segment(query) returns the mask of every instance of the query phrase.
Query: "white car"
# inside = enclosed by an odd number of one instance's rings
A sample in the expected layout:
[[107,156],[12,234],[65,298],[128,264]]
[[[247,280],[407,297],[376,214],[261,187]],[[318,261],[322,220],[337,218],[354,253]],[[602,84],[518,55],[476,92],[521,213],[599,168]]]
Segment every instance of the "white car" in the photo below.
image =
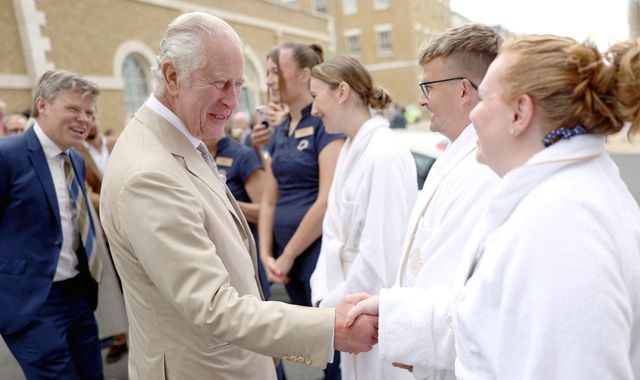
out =
[[450,141],[442,134],[422,129],[391,129],[410,150],[416,162],[418,187],[420,191],[424,184],[426,178],[434,162],[446,148]]

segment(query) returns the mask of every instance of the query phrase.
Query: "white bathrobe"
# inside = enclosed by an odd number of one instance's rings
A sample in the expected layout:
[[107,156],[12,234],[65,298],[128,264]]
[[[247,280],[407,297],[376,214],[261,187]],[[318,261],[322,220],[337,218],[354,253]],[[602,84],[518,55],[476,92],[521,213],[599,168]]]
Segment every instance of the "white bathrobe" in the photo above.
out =
[[472,238],[459,279],[463,284],[477,261],[475,270],[463,289],[458,292],[453,322],[457,352],[456,373],[459,379],[558,379],[569,380],[640,379],[640,209],[621,179],[617,168],[605,151],[603,136],[583,135],[558,142],[535,155],[523,166],[507,174],[499,186],[478,229]]
[[[416,166],[409,150],[398,140],[390,129],[387,120],[376,115],[363,124],[353,140],[347,139],[341,150],[328,200],[328,205],[323,224],[323,234],[322,247],[316,268],[311,278],[313,304],[322,307],[335,307],[346,295],[362,292],[377,294],[381,288],[391,286],[396,277],[401,255],[401,247],[409,216],[417,195]],[[409,372],[392,367],[390,363],[384,363],[378,356],[377,347],[369,352],[356,355],[341,353],[342,380],[363,379],[396,379],[409,378]]]
[[[381,357],[386,361],[403,363],[414,367],[413,375],[418,379],[455,379],[453,371],[453,360],[449,360],[455,353],[452,337],[441,342],[439,337],[451,334],[447,323],[455,278],[468,237],[479,219],[499,180],[498,176],[487,167],[478,163],[475,156],[477,148],[477,136],[473,127],[469,125],[436,162],[430,173],[413,211],[403,249],[405,255],[400,270],[399,287],[382,290],[380,297],[380,311],[379,344]],[[415,239],[411,239],[415,230]]]

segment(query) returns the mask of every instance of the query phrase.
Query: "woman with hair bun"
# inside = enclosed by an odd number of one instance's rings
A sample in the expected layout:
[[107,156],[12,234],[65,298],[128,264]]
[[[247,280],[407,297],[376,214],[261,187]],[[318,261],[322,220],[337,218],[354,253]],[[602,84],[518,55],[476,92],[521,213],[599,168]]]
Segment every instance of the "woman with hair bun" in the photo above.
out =
[[[315,44],[308,45],[298,42],[285,42],[270,50],[267,56],[267,74],[266,81],[271,101],[267,115],[272,123],[278,115],[285,114],[284,118],[276,127],[270,138],[268,150],[270,158],[265,161],[265,180],[258,224],[260,255],[269,282],[283,284],[292,303],[304,306],[311,306],[310,278],[316,266],[321,246],[322,222],[326,208],[328,195],[339,151],[345,136],[327,133],[321,119],[310,114],[312,99],[309,89],[312,68],[323,61],[322,47]],[[325,370],[325,380],[340,380],[339,356],[336,350],[333,361]]]
[[[318,263],[311,279],[312,299],[314,306],[333,308],[348,294],[364,292],[376,295],[381,288],[393,286],[401,256],[401,247],[406,227],[417,194],[416,165],[408,149],[395,138],[386,119],[381,116],[372,116],[370,109],[381,109],[391,103],[391,98],[384,89],[373,86],[371,76],[357,60],[349,57],[337,57],[312,68],[310,87],[313,98],[312,115],[319,117],[329,133],[341,133],[348,136],[340,152],[323,222],[323,239]],[[341,353],[342,380],[363,379],[393,379],[412,378],[409,372],[393,367],[379,359],[376,346],[371,352],[355,355]]]
[[616,45],[603,57],[591,43],[578,43],[571,39],[545,35],[522,37],[505,42],[479,88],[480,102],[470,114],[479,138],[477,158],[498,174],[502,180],[468,247],[468,265],[461,274],[460,282],[465,284],[457,297],[450,322],[455,336],[456,376],[460,379],[631,379],[640,377],[640,209],[620,177],[618,169],[605,150],[605,136],[618,132],[626,121],[631,123],[631,134],[640,130],[640,52],[638,40]]

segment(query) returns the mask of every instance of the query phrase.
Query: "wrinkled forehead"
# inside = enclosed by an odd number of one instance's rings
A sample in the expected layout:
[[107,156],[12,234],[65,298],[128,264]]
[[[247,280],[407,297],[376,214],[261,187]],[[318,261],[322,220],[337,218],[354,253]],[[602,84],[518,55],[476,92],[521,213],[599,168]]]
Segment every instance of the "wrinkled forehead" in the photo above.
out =
[[214,75],[228,79],[241,79],[244,71],[244,57],[240,46],[233,41],[226,39],[215,39],[207,44],[207,62],[206,64],[207,68],[212,69]]
[[93,108],[95,108],[96,101],[97,97],[90,92],[79,89],[61,89],[57,91],[52,93],[52,96],[49,102],[52,103],[59,101],[67,103],[71,102],[78,103],[84,103]]

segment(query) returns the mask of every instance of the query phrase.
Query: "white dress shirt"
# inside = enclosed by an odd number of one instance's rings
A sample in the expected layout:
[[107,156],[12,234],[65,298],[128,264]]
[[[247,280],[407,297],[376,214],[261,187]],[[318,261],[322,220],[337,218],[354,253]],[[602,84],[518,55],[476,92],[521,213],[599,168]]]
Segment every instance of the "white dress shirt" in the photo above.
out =
[[197,138],[193,136],[186,126],[177,116],[177,115],[163,104],[152,94],[147,101],[146,104],[149,108],[166,120],[188,139],[188,140],[196,149],[203,142]]
[[79,234],[77,226],[74,220],[74,213],[72,207],[69,191],[66,184],[66,179],[64,171],[64,160],[61,154],[68,152],[63,152],[46,134],[36,122],[34,125],[34,131],[43,149],[46,158],[53,182],[57,199],[62,229],[63,240],[57,267],[54,278],[54,282],[68,279],[76,276],[79,272],[77,268],[78,262],[78,258],[75,251],[77,250],[79,242]]

